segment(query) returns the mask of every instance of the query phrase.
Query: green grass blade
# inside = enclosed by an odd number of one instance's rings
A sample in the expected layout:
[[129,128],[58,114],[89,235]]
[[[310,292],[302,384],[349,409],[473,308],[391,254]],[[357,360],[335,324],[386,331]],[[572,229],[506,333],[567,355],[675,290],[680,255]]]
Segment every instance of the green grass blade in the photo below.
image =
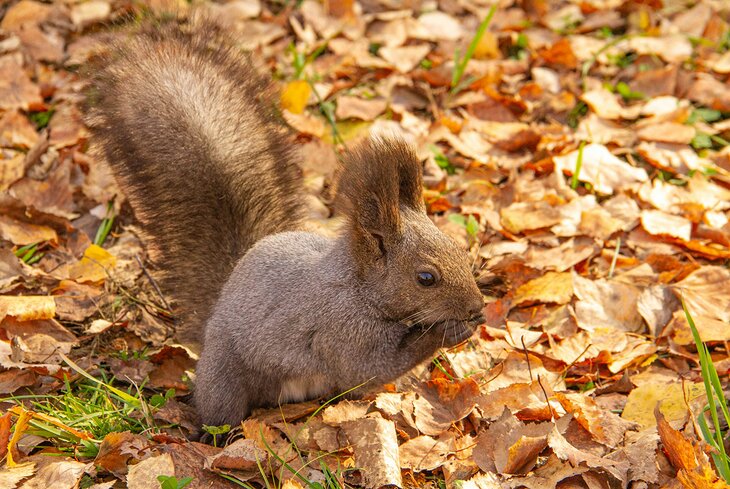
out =
[[724,447],[724,440],[715,401],[715,395],[727,422],[727,407],[719,378],[707,348],[702,341],[692,317],[683,298],[681,298],[682,306],[698,352],[702,376],[714,429],[714,437],[705,423],[706,430],[701,427],[705,440],[720,452],[712,455],[718,471],[726,481],[730,483],[730,461]]
[[573,190],[577,189],[579,182],[579,176],[582,166],[584,149],[585,145],[585,141],[581,141],[580,145],[579,145],[577,158],[575,170],[572,177],[571,183],[571,187]]
[[497,9],[497,3],[493,4],[484,20],[480,24],[463,57],[461,57],[457,64],[455,56],[455,63],[454,72],[452,76],[452,93],[454,92],[462,78],[467,65],[473,56],[478,45],[485,33]]
[[136,407],[141,407],[141,401],[137,398],[123,391],[105,383],[102,381],[94,377],[84,370],[64,354],[60,351],[59,354],[66,364],[78,373],[92,382],[104,387],[118,396],[124,402]]

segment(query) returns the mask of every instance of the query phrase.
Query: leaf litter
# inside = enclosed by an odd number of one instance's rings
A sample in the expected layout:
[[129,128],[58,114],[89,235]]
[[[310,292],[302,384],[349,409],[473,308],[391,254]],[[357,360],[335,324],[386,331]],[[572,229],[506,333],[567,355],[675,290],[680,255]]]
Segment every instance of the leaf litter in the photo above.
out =
[[[111,26],[137,15],[159,15],[171,8],[184,17],[190,8],[186,2],[17,1],[0,6],[0,408],[1,487],[159,487],[158,476],[190,481],[187,487],[281,486],[289,488],[359,486],[498,488],[588,487],[724,488],[700,428],[706,399],[691,330],[680,304],[684,300],[714,361],[723,387],[728,390],[730,323],[730,90],[730,8],[725,2],[500,1],[485,30],[475,36],[493,5],[483,1],[408,2],[328,0],[297,3],[237,0],[222,5],[199,1],[239,45],[266,62],[280,86],[283,117],[297,137],[313,218],[328,229],[335,157],[370,132],[395,132],[413,143],[425,162],[426,202],[435,222],[474,254],[474,273],[484,293],[487,322],[473,338],[387,386],[376,386],[361,400],[323,400],[259,412],[238,427],[201,427],[208,445],[197,442],[202,430],[186,400],[194,378],[195,354],[170,341],[175,319],[145,260],[143,243],[106,163],[86,153],[87,135],[78,115],[82,83],[76,67],[120,33]],[[127,431],[79,420],[109,415],[128,417]]]

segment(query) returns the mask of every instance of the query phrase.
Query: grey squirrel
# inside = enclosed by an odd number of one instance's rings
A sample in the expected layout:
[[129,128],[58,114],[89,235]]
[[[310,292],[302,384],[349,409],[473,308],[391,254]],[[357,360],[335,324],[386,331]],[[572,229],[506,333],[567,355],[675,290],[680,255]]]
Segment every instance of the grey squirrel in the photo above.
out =
[[467,340],[482,321],[483,299],[470,270],[468,255],[430,221],[422,201],[422,165],[409,145],[398,139],[371,139],[345,155],[335,207],[348,221],[337,237],[327,237],[302,230],[304,208],[299,171],[287,135],[274,112],[269,81],[255,71],[249,57],[237,50],[212,25],[194,21],[187,25],[171,24],[145,29],[107,51],[88,68],[89,87],[85,115],[93,143],[99,146],[112,166],[150,242],[150,257],[163,273],[164,285],[181,307],[187,330],[204,329],[204,341],[196,372],[195,402],[203,424],[239,423],[255,408],[310,399],[343,391],[365,383],[390,382],[442,348]]

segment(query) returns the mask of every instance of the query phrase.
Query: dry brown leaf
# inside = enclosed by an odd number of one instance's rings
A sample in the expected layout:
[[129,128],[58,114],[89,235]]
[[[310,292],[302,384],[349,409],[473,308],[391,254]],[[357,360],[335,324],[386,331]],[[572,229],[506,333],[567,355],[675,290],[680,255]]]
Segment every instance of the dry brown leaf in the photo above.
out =
[[564,272],[579,263],[597,254],[599,249],[594,240],[583,237],[569,239],[557,247],[547,248],[530,247],[525,255],[526,259],[526,264],[533,267],[544,269],[553,269],[559,272]]
[[266,464],[268,456],[268,452],[257,447],[252,440],[243,439],[239,439],[228,445],[219,453],[208,458],[207,465],[214,469],[244,471],[255,470],[258,474],[258,464]]
[[683,144],[689,144],[695,136],[696,132],[695,128],[688,125],[675,122],[662,122],[662,123],[647,125],[641,127],[637,132],[638,137],[643,140],[648,141]]
[[99,447],[99,451],[94,461],[94,465],[102,468],[118,477],[122,477],[128,473],[130,462],[138,462],[149,457],[149,453],[145,453],[151,444],[149,440],[143,436],[127,432],[122,432],[118,433],[110,433],[104,437]]
[[453,452],[454,446],[453,434],[448,433],[437,439],[424,435],[411,439],[400,445],[399,450],[400,463],[403,468],[412,470],[415,472],[434,470],[443,465],[449,455]]
[[0,191],[5,191],[11,185],[22,178],[24,174],[25,168],[24,161],[26,156],[22,153],[13,151],[0,150]]
[[503,414],[484,431],[478,437],[477,445],[474,452],[475,461],[482,471],[512,474],[522,474],[528,472],[533,468],[538,456],[547,446],[547,436],[554,426],[552,422],[547,422],[535,424],[524,424],[512,415],[506,407]]
[[191,370],[194,366],[195,362],[183,348],[166,345],[161,350],[150,357],[150,360],[157,365],[154,370],[150,373],[149,380],[149,385],[156,388],[163,389],[168,389],[173,388],[179,391],[186,391],[189,387],[183,380],[187,370]]
[[[62,280],[52,292],[56,307],[56,313],[59,318],[63,320],[82,321],[99,311],[101,307],[105,304],[108,297],[104,296],[104,291],[96,287],[81,284],[68,280]],[[90,327],[87,332],[93,332]],[[114,323],[106,321],[109,325]]]
[[692,225],[691,221],[685,218],[656,210],[645,210],[641,212],[641,222],[644,229],[650,234],[656,236],[664,236],[676,238],[685,241],[690,241],[692,230]]
[[395,427],[392,421],[385,420],[377,413],[372,413],[367,416],[358,420],[346,422],[343,426],[348,438],[352,445],[357,466],[362,469],[365,488],[377,488],[393,485],[402,487],[398,445]]
[[63,459],[40,466],[33,478],[21,485],[19,489],[75,489],[84,473],[92,466],[88,464],[68,459]]
[[19,61],[13,56],[0,56],[0,108],[5,110],[12,109],[33,110],[39,110],[43,108],[43,100],[38,86],[31,81]]
[[50,227],[37,225],[24,222],[5,216],[0,215],[0,237],[17,245],[21,246],[49,241],[55,243],[59,240],[56,231]]
[[684,299],[691,314],[713,318],[726,323],[730,323],[730,270],[717,266],[703,266],[681,281],[672,286],[672,289],[678,297]]
[[322,417],[322,421],[333,426],[339,426],[346,422],[356,420],[364,417],[367,413],[371,404],[370,402],[362,401],[354,401],[346,400],[328,407],[323,412]]
[[161,475],[168,476],[175,476],[175,468],[172,457],[166,453],[161,455],[151,457],[144,460],[137,464],[130,467],[127,477],[127,485],[128,489],[159,489],[160,484],[157,477]]
[[695,75],[695,81],[688,90],[687,95],[689,99],[698,103],[717,110],[725,112],[730,111],[730,93],[728,93],[727,86],[709,74],[700,74]]
[[502,225],[508,230],[513,233],[520,233],[527,230],[532,230],[550,227],[561,222],[561,214],[559,209],[544,201],[539,201],[535,202],[516,202],[505,208],[500,211],[501,221]]
[[558,458],[562,460],[567,461],[574,467],[584,464],[591,468],[602,470],[609,474],[618,482],[622,484],[626,484],[627,474],[629,467],[628,463],[624,461],[615,461],[592,454],[588,452],[582,451],[569,443],[567,439],[558,430],[557,426],[553,426],[552,430],[548,435],[548,444]]
[[[647,181],[649,177],[644,169],[634,167],[613,155],[604,145],[594,143],[584,146],[582,154],[582,164],[578,176],[579,180],[591,184],[599,194],[613,194],[615,190],[627,187],[635,183]],[[556,172],[563,172],[571,175],[576,171],[579,151],[576,150],[562,156],[553,157]]]
[[638,314],[637,303],[640,289],[631,285],[603,279],[595,280],[586,279],[574,273],[573,278],[573,289],[578,300],[575,305],[576,318],[579,327],[588,331],[604,328],[633,332],[639,331],[643,326],[642,317]]
[[71,10],[70,17],[73,23],[79,28],[83,28],[91,24],[92,24],[104,21],[108,18],[111,12],[111,8],[110,3],[102,0],[91,0],[86,2],[74,5]]
[[560,372],[554,372],[545,368],[541,359],[534,355],[530,354],[526,355],[522,352],[510,351],[505,359],[490,370],[484,377],[490,380],[482,390],[489,393],[516,383],[531,383],[538,380],[545,386],[557,391],[564,389],[564,379]]
[[0,118],[0,147],[28,149],[32,148],[37,142],[39,138],[35,128],[25,115],[17,109],[6,111]]
[[585,92],[581,95],[581,99],[585,102],[598,117],[609,120],[626,119],[635,119],[639,116],[641,108],[638,106],[625,107],[620,104],[618,95],[602,87]]
[[634,423],[628,422],[617,415],[598,406],[593,398],[581,394],[569,393],[556,393],[556,398],[568,413],[572,414],[577,422],[599,442],[611,448],[617,448],[623,441],[625,432],[634,427]]
[[450,380],[442,378],[436,378],[423,385],[419,386],[416,391],[419,395],[413,403],[413,414],[416,426],[421,433],[433,436],[437,436],[449,428],[451,424],[464,418],[470,414],[477,402],[479,394],[479,387],[475,380],[469,378],[461,380]]
[[420,45],[416,45],[400,47],[383,47],[378,51],[378,55],[380,56],[402,73],[408,73],[431,51],[431,47],[425,43]]
[[[505,407],[512,411],[516,418],[522,420],[549,420],[557,413],[562,413],[561,406],[551,399],[552,390],[549,385],[541,384],[537,381],[527,383],[514,383],[503,388],[492,391],[480,398],[479,405],[485,419],[495,419],[503,414]],[[546,392],[550,399],[545,399]]]
[[[25,369],[8,369],[0,373],[0,394],[5,395],[12,394],[20,388],[33,385],[39,376],[34,371]],[[2,438],[0,435],[0,458],[2,455],[2,450],[7,447],[7,440],[3,445]]]
[[7,316],[12,316],[18,321],[26,321],[42,319],[50,319],[54,317],[56,309],[54,298],[50,296],[0,296],[0,321]]
[[36,469],[34,463],[30,462],[9,467],[6,465],[0,468],[0,487],[11,489],[15,489],[20,482],[25,479],[34,475]]
[[[697,314],[692,314],[693,321],[701,339],[704,342],[725,342],[730,341],[730,328],[726,322],[710,317]],[[668,324],[664,334],[670,337],[676,344],[685,346],[690,345],[694,345],[694,338],[686,318],[684,311],[678,310],[671,317],[672,321]]]
[[49,123],[50,136],[49,143],[53,148],[61,148],[74,145],[82,138],[86,136],[86,131],[82,121],[80,110],[75,105],[69,104],[60,104],[54,113]]
[[10,189],[11,194],[28,206],[49,214],[69,219],[77,217],[73,194],[74,189],[71,183],[72,164],[63,161],[50,174],[45,180],[41,181],[26,177],[15,183]]
[[372,121],[386,110],[387,102],[381,99],[364,99],[352,96],[340,96],[337,100],[337,106],[335,114],[337,118],[341,120],[353,118],[368,121]]

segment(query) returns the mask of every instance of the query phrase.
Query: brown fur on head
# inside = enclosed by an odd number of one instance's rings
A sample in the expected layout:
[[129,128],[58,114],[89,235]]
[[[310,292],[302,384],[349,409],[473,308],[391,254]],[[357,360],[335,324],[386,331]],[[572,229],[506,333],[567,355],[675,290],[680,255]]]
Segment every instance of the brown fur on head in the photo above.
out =
[[467,321],[480,315],[483,301],[472,274],[467,254],[455,242],[440,231],[427,216],[422,198],[422,173],[421,164],[414,152],[404,141],[396,139],[370,139],[349,153],[345,159],[345,167],[340,177],[338,192],[339,205],[350,221],[346,235],[358,278],[363,282],[372,303],[389,318],[407,323],[432,323],[446,320]]

